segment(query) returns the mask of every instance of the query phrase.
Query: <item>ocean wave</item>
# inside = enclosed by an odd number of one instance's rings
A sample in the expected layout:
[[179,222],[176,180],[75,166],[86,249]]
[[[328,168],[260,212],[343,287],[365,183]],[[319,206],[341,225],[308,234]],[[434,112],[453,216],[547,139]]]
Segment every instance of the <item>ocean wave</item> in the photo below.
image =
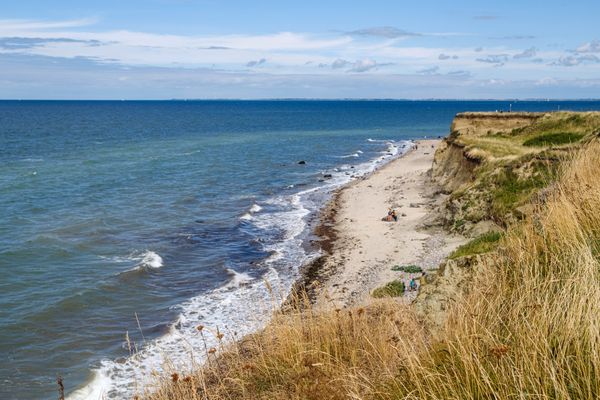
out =
[[240,219],[248,221],[254,219],[253,214],[255,214],[261,211],[263,207],[255,203],[248,209],[248,211],[241,216]]
[[157,269],[163,267],[163,261],[162,257],[158,254],[152,251],[148,251],[143,254],[140,264],[138,266],[142,268],[148,268]]
[[360,157],[360,154],[357,152],[351,154],[340,156],[338,157],[341,158],[349,158],[353,157],[356,158]]
[[161,256],[156,252],[147,250],[143,252],[134,252],[129,255],[125,257],[119,256],[105,257],[107,256],[100,256],[100,258],[109,260],[117,263],[136,262],[137,264],[132,268],[128,270],[122,272],[119,274],[127,274],[132,272],[150,270],[154,270],[163,267],[164,262]]

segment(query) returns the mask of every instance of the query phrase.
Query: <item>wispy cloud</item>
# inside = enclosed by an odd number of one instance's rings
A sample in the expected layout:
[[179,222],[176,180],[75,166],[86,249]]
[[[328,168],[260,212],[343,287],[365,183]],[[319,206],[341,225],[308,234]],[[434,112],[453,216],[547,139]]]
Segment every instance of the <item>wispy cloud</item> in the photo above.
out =
[[359,73],[366,72],[377,67],[378,65],[376,61],[371,59],[364,59],[362,60],[358,60],[353,64],[351,70],[350,68],[349,72],[355,72]]
[[536,38],[535,36],[531,35],[508,35],[506,36],[498,36],[490,37],[490,39],[499,40],[531,40]]
[[55,30],[60,29],[75,28],[93,25],[99,21],[95,18],[81,18],[83,19],[78,19],[55,21],[43,21],[20,19],[0,19],[0,35],[5,36],[7,32],[33,31],[36,30]]
[[535,47],[531,47],[527,49],[520,53],[513,55],[513,59],[525,59],[535,57],[537,53],[537,49]]
[[408,31],[398,28],[390,26],[382,26],[380,27],[375,27],[360,29],[348,32],[348,34],[352,35],[361,36],[368,36],[385,38],[392,39],[414,37],[418,36],[422,36],[422,34]]
[[268,61],[264,58],[262,58],[258,60],[253,60],[246,63],[246,66],[249,67],[256,67],[264,64]]
[[0,38],[0,49],[11,50],[15,50],[28,49],[48,44],[63,43],[82,43],[88,46],[98,46],[102,45],[102,42],[95,40],[79,40],[67,38],[39,38],[17,37],[7,37],[3,38]]
[[477,58],[476,61],[483,63],[502,65],[508,60],[508,54],[492,54],[482,58]]
[[581,64],[591,64],[600,63],[600,59],[598,56],[591,54],[580,56],[561,56],[558,60],[551,63],[549,65],[555,66],[570,67],[577,66]]
[[449,55],[442,53],[438,56],[439,61],[440,60],[456,59],[460,58],[456,55]]
[[575,51],[579,53],[600,53],[600,41],[598,40],[593,40],[593,41],[585,43],[578,47]]
[[439,66],[433,66],[433,67],[422,69],[417,71],[418,74],[428,75],[432,75],[438,73],[439,69],[440,69]]

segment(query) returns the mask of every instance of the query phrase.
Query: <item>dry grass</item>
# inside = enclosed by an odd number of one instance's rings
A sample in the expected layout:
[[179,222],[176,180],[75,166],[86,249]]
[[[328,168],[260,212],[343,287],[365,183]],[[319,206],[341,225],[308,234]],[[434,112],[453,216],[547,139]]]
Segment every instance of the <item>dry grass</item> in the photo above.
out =
[[304,304],[285,314],[278,314],[266,330],[237,344],[217,357],[210,355],[211,363],[190,377],[167,377],[160,390],[148,398],[153,400],[238,399],[600,399],[600,190],[600,145],[594,140],[564,166],[557,180],[538,204],[533,215],[509,229],[500,241],[499,248],[480,265],[468,293],[457,299],[442,335],[432,342],[409,308],[400,306],[392,300],[376,301],[365,309],[339,310],[317,313]]
[[411,348],[423,344],[425,336],[411,310],[391,300],[374,301],[368,308],[338,309],[322,313],[313,312],[306,299],[302,297],[292,309],[283,314],[279,313],[263,332],[248,337],[232,346],[222,353],[208,354],[210,363],[190,377],[171,374],[158,391],[148,397],[153,400],[242,399],[339,399],[373,397],[375,388],[395,376],[407,349],[397,345],[400,337],[411,338]]

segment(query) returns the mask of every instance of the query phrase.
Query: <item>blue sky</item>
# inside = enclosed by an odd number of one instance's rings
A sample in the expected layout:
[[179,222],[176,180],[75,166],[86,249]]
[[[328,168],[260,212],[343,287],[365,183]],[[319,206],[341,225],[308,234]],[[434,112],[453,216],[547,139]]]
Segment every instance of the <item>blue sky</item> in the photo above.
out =
[[157,99],[180,98],[600,98],[600,1],[427,1],[264,1],[172,0],[24,1],[5,3],[0,10],[0,98],[39,99]]

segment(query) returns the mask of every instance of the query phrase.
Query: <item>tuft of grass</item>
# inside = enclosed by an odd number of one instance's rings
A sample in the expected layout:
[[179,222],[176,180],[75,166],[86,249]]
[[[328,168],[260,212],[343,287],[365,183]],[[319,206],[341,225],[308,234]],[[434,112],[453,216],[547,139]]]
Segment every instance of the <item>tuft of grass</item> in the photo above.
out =
[[537,136],[528,139],[523,142],[523,146],[532,147],[544,147],[548,146],[574,143],[579,141],[585,136],[579,133],[563,132],[558,132],[556,133],[550,133]]
[[399,280],[395,280],[388,283],[384,286],[379,288],[374,289],[371,295],[375,298],[393,297],[397,297],[402,296],[405,290],[405,286],[403,282]]
[[393,271],[397,271],[409,273],[420,273],[423,271],[422,268],[416,265],[408,265],[402,266],[396,265],[391,268]]
[[533,165],[529,169],[529,173],[520,175],[515,172],[515,168],[526,163],[524,160],[506,166],[498,173],[493,174],[487,181],[489,185],[488,191],[491,196],[491,203],[490,216],[497,221],[504,221],[507,214],[512,214],[517,207],[527,202],[536,191],[547,186],[555,179],[555,167],[540,161]]
[[450,259],[454,259],[470,255],[482,254],[487,253],[495,249],[502,236],[501,232],[488,232],[474,239],[466,244],[459,247],[449,256]]

